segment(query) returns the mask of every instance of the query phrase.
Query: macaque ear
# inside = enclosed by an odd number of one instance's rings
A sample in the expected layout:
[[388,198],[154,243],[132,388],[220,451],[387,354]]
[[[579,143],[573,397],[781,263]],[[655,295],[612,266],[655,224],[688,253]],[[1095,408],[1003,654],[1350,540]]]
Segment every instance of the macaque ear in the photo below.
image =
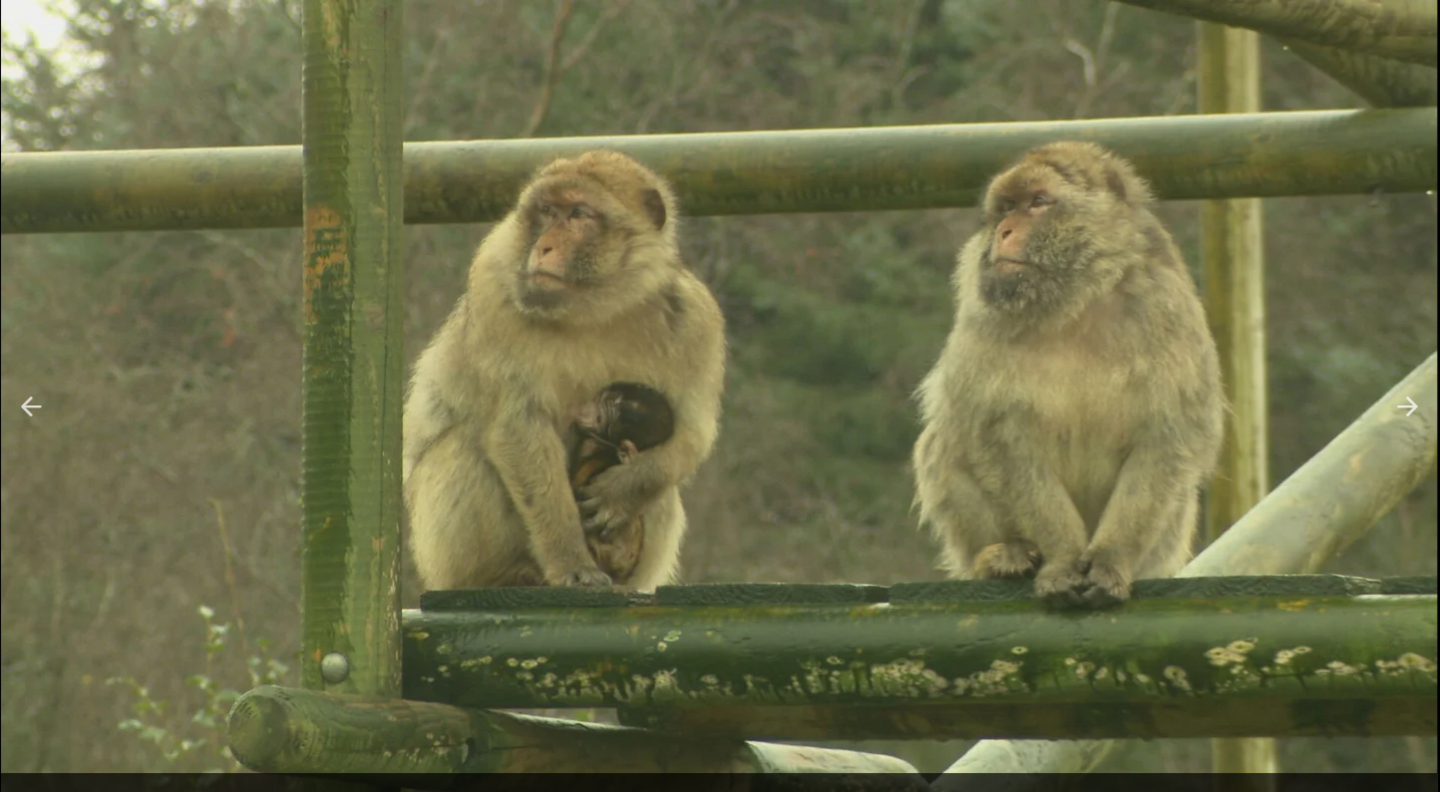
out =
[[1131,195],[1128,185],[1122,173],[1117,169],[1113,167],[1106,167],[1106,173],[1107,185],[1110,191],[1120,199],[1123,203],[1134,203],[1137,196]]
[[657,230],[663,229],[667,218],[665,203],[659,191],[654,189],[645,189],[642,194],[642,205],[648,218],[652,221]]

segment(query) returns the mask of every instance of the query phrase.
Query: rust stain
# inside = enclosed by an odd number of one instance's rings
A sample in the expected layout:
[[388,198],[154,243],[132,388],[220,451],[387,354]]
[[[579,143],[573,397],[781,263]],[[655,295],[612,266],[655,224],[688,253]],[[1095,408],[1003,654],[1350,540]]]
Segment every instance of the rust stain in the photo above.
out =
[[313,303],[316,291],[321,285],[331,266],[339,267],[337,274],[348,276],[344,271],[349,259],[349,249],[340,213],[326,205],[307,207],[304,224],[305,258],[303,281],[303,302],[304,320],[308,325],[317,321]]
[[374,330],[382,329],[386,315],[382,306],[370,304],[363,307],[362,312],[363,318],[368,328]]

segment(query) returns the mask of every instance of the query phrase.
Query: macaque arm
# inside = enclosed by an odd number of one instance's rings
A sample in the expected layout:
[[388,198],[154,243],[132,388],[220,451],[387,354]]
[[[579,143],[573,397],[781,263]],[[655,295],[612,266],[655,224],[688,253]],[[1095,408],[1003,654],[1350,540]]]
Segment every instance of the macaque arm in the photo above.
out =
[[528,412],[500,416],[485,439],[487,457],[495,467],[527,529],[531,550],[549,584],[556,585],[597,582],[586,578],[601,575],[586,547],[570,485],[566,475],[566,456],[563,444],[550,423]]
[[697,400],[691,399],[687,403],[675,405],[676,426],[670,439],[655,447],[638,454],[626,465],[611,470],[635,468],[635,480],[646,482],[653,490],[650,494],[654,496],[667,487],[676,486],[690,477],[709,454],[715,438],[716,415]]
[[1173,438],[1171,433],[1152,431],[1131,451],[1119,472],[1116,484],[1085,555],[1088,562],[1113,567],[1128,581],[1139,561],[1147,556],[1161,537],[1174,536],[1173,532],[1165,530],[1164,521],[1179,519],[1184,499],[1194,497],[1196,482],[1190,480],[1185,471],[1198,467]]
[[942,565],[951,575],[973,578],[1005,577],[1009,572],[982,566],[980,557],[985,547],[1004,543],[1016,538],[998,518],[992,506],[992,498],[982,491],[969,471],[956,457],[952,446],[930,423],[922,431],[914,448],[913,463],[916,475],[916,498],[921,524],[927,526],[943,546]]
[[1002,523],[1014,526],[1019,538],[1028,539],[1036,545],[1043,557],[1044,565],[1073,563],[1085,549],[1088,537],[1084,521],[1061,480],[1032,437],[1031,418],[1025,411],[1014,409],[1002,410],[998,406],[990,408],[1000,416],[989,422],[976,434],[976,440],[985,450],[982,470],[977,470],[982,485],[996,492],[992,502]]
[[1060,478],[1031,437],[1029,429],[1016,424],[1017,419],[1011,414],[994,422],[991,436],[983,432],[980,440],[987,450],[984,482],[997,490],[992,502],[1002,523],[1011,525],[1020,542],[1011,541],[1002,556],[1011,559],[1038,551],[1040,563],[1035,575],[1035,592],[1044,599],[1071,589],[1083,582],[1079,562],[1086,548],[1088,534],[1084,521]]
[[1055,473],[1045,464],[1036,460],[1026,462],[1016,469],[1005,485],[1008,493],[1000,498],[1013,513],[1012,519],[1019,529],[1022,538],[1028,539],[1038,547],[1043,559],[1043,566],[1054,564],[1072,564],[1085,551],[1087,539],[1085,524],[1072,499]]
[[443,376],[449,345],[443,342],[453,337],[451,327],[455,322],[454,315],[463,309],[465,299],[461,297],[461,306],[447,321],[440,334],[442,342],[427,349],[418,359],[403,413],[402,474],[405,481],[427,451],[457,424],[457,416],[445,397],[446,391]]
[[672,436],[666,441],[637,455],[629,464],[614,466],[598,475],[582,492],[581,506],[587,530],[611,529],[631,520],[668,488],[677,486],[689,478],[710,453],[716,438],[723,386],[725,345],[722,319],[717,306],[699,281],[692,281],[668,297],[678,336],[671,367],[674,375],[653,385],[670,400],[675,424]]
[[708,454],[715,438],[715,411],[706,411],[704,404],[691,400],[672,405],[676,420],[675,432],[666,442],[638,454],[627,464],[613,466],[596,476],[581,491],[581,509],[585,516],[585,528],[590,531],[611,529],[634,518],[667,488],[677,486],[691,476]]
[[410,474],[431,447],[453,427],[453,416],[443,410],[434,409],[431,405],[424,405],[407,403],[403,419],[404,430],[402,464],[402,478],[407,481]]

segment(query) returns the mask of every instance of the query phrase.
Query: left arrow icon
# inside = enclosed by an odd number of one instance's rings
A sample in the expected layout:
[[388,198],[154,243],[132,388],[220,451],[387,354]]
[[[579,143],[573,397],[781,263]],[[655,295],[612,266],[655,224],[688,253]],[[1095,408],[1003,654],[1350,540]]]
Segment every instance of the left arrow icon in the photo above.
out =
[[21,407],[29,417],[33,417],[32,410],[37,410],[42,408],[42,405],[37,404],[33,404],[33,397],[27,397],[27,399],[21,406]]

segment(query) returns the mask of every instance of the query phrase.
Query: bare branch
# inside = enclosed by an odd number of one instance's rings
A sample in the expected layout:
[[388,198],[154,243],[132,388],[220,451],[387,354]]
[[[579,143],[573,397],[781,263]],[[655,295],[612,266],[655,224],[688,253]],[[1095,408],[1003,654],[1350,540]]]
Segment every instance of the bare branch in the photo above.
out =
[[586,53],[608,21],[609,21],[621,14],[629,4],[629,0],[618,0],[607,5],[606,10],[591,28],[583,39],[565,58],[561,64],[560,68],[561,74],[571,68]]
[[1091,103],[1098,94],[1103,82],[1100,76],[1114,35],[1115,19],[1119,7],[1117,3],[1112,2],[1107,4],[1099,37],[1093,52],[1073,39],[1067,40],[1065,44],[1067,49],[1081,58],[1084,65],[1086,86],[1074,112],[1074,118],[1084,118],[1088,113]]
[[229,592],[242,654],[249,655],[244,617],[241,611],[237,584],[231,560],[234,553],[228,534],[222,503],[217,498],[208,498],[215,512],[224,561],[224,578]]
[[525,129],[520,137],[534,137],[547,116],[552,101],[556,83],[563,70],[559,65],[559,51],[570,19],[574,10],[574,0],[560,0],[553,26],[542,85],[541,93],[537,100]]
[[686,59],[675,59],[667,90],[660,96],[650,102],[636,123],[635,134],[646,134],[651,122],[661,109],[675,106],[680,99],[682,89],[687,85],[699,84],[701,80],[687,80],[687,65],[694,64],[703,70],[705,65],[710,61],[717,43],[728,19],[738,7],[740,0],[728,0],[725,5],[716,13],[705,37],[694,57]]
[[402,126],[406,136],[413,125],[419,108],[427,93],[434,72],[448,43],[451,33],[451,19],[455,5],[447,4],[442,24],[438,28],[435,39],[422,72],[411,92],[412,98]]

